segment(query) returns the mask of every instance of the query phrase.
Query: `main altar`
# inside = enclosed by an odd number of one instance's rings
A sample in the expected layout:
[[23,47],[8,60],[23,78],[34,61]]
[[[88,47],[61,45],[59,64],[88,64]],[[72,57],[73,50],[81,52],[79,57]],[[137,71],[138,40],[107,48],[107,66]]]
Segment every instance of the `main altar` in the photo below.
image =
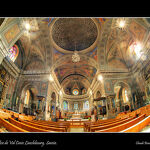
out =
[[73,113],[71,119],[70,117],[71,120],[76,119],[74,120],[83,119],[81,117],[81,113],[80,115],[76,109],[74,115]]

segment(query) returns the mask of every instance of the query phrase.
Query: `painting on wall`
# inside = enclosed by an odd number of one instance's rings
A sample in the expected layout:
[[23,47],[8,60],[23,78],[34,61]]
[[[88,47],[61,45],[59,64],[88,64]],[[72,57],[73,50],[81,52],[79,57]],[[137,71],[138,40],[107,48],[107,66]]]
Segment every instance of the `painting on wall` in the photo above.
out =
[[107,93],[113,93],[112,83],[111,80],[105,80],[104,85],[106,94]]
[[20,32],[20,30],[18,24],[16,24],[8,30],[4,35],[8,43],[10,43]]
[[97,62],[97,46],[93,51],[89,52],[88,55],[89,56],[96,60]]
[[146,33],[146,29],[134,21],[132,21],[130,25],[130,28],[129,29],[137,40],[142,41],[143,41],[144,37]]
[[42,82],[41,89],[41,94],[42,96],[46,95],[48,86],[48,84],[44,82],[43,84]]

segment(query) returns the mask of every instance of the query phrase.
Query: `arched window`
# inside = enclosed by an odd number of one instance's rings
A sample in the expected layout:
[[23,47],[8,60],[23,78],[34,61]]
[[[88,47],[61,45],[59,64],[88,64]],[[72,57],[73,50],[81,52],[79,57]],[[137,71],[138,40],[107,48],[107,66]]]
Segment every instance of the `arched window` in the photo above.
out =
[[69,102],[65,101],[63,103],[63,109],[66,110],[68,109],[68,103]]
[[128,100],[128,94],[126,89],[124,87],[122,91],[123,99],[124,103],[128,102],[129,98]]
[[28,105],[29,101],[30,93],[28,89],[25,94],[25,99],[24,104],[27,105]]
[[73,91],[73,95],[79,95],[79,90],[78,89],[74,89]]
[[16,59],[19,53],[19,49],[17,45],[16,44],[10,48],[9,51],[9,58],[14,62]]
[[78,109],[78,103],[74,103],[74,109]]
[[89,101],[85,101],[84,104],[84,109],[89,109]]

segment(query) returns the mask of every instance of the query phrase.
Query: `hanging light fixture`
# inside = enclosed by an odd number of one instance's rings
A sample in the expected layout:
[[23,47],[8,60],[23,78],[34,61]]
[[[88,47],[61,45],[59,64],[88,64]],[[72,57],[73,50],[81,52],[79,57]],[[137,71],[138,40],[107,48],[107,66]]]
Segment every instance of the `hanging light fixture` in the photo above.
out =
[[73,55],[72,56],[72,62],[76,63],[80,61],[80,57],[77,51],[76,50],[76,43],[75,46],[75,50]]

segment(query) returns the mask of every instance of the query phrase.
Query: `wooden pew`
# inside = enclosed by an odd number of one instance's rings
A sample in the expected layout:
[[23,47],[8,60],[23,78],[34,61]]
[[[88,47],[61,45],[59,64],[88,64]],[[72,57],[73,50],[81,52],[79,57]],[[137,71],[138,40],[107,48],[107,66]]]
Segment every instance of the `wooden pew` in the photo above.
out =
[[70,130],[70,124],[66,123],[52,122],[49,123],[48,121],[39,121],[33,120],[28,122],[36,124],[41,125],[42,125],[50,127],[64,128],[65,128],[65,132],[69,132]]
[[119,132],[132,126],[133,125],[134,125],[145,118],[145,114],[144,114],[140,115],[141,116],[134,118],[136,119],[132,119],[132,120],[127,122],[120,125],[119,125],[109,128],[102,130],[97,130],[94,132]]
[[23,123],[27,125],[28,125],[38,128],[46,130],[54,131],[61,132],[67,132],[67,131],[66,127],[60,127],[60,128],[55,126],[53,127],[42,125],[37,124],[29,122],[30,121],[20,121]]
[[90,132],[90,128],[101,126],[107,125],[121,121],[125,120],[126,119],[128,118],[125,118],[121,119],[115,119],[109,120],[108,118],[108,121],[103,123],[104,122],[92,124],[88,124],[85,129],[85,131],[86,131]]
[[17,121],[12,118],[7,119],[9,120],[9,122],[19,127],[20,128],[21,128],[30,132],[56,132],[54,131],[53,131],[42,129],[28,125],[21,122]]
[[64,126],[64,125],[68,127],[70,126],[70,123],[68,122],[55,122],[51,121],[39,120],[33,120],[30,122],[36,122],[37,123],[44,124],[53,125]]
[[120,132],[138,132],[142,130],[142,129],[150,123],[150,116],[147,117],[141,121],[134,125]]
[[113,119],[99,120],[96,122],[94,122],[88,121],[84,123],[84,129],[86,130],[87,129],[89,125],[95,125],[101,123],[103,123],[111,121],[116,120],[114,117]]
[[111,123],[104,125],[106,124],[94,127],[90,127],[88,131],[91,132],[95,132],[97,130],[101,130],[113,127],[119,125],[123,124],[124,123],[134,119],[136,117],[130,118],[122,119],[122,120]]
[[28,132],[28,131],[18,127],[19,126],[13,125],[13,124],[9,122],[4,119],[0,118],[0,125],[4,127],[10,132]]

